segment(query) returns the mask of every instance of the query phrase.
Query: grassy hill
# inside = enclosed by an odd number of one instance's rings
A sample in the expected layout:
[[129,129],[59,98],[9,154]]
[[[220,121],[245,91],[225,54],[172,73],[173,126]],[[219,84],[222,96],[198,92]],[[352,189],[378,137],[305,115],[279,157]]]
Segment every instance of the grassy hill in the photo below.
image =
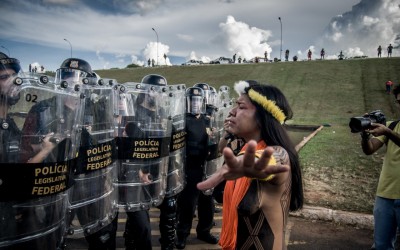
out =
[[348,125],[350,117],[363,115],[364,113],[379,109],[383,111],[389,120],[400,118],[400,106],[396,104],[393,95],[385,94],[385,82],[390,79],[396,83],[400,82],[400,58],[381,59],[367,59],[312,61],[269,63],[222,65],[178,66],[154,68],[142,68],[115,70],[101,70],[95,71],[104,77],[117,79],[120,83],[130,81],[139,82],[144,75],[152,73],[160,74],[166,77],[169,84],[185,83],[187,87],[199,82],[206,82],[217,88],[222,85],[232,86],[235,81],[251,79],[277,86],[284,92],[290,103],[294,112],[294,117],[290,124],[313,125],[328,125],[300,150],[300,156],[304,177],[306,204],[328,207],[334,209],[372,213],[375,192],[384,153],[384,149],[371,156],[365,156],[360,147],[360,135],[351,133]]

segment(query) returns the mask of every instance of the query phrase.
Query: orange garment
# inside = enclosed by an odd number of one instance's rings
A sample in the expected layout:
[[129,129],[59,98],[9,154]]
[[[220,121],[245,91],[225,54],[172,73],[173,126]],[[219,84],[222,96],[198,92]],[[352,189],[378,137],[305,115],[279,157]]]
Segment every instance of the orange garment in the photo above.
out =
[[[225,186],[223,200],[223,216],[222,227],[219,244],[225,250],[234,250],[236,246],[237,232],[238,219],[237,208],[240,202],[243,198],[247,191],[249,187],[251,182],[251,178],[246,177],[242,177],[235,180],[231,180],[227,181]],[[266,143],[263,141],[259,141],[256,148],[256,156],[258,157],[263,150],[267,147]],[[240,155],[244,153],[247,147],[247,143],[242,149],[239,154]]]

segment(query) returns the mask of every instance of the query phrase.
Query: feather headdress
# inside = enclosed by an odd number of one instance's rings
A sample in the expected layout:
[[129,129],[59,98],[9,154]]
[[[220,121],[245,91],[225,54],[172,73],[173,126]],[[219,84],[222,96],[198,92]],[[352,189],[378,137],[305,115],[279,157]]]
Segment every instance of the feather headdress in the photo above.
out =
[[250,87],[249,83],[245,81],[240,81],[236,83],[235,84],[234,88],[238,95],[245,94],[247,94],[251,100],[257,103],[261,106],[268,112],[278,121],[282,124],[285,121],[286,117],[283,111],[276,105],[275,101],[269,100],[268,101],[267,97],[252,89],[248,87]]

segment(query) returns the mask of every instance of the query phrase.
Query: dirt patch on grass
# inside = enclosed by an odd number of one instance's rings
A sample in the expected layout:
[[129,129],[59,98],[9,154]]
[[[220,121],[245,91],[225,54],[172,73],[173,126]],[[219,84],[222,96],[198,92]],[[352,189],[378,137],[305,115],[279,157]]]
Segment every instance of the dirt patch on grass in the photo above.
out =
[[[363,153],[359,144],[359,135],[353,135],[349,136],[336,127],[325,127],[306,143],[299,153],[303,176],[305,203],[312,206],[318,206],[338,210],[365,213],[371,214],[372,212],[377,184],[385,150],[381,150],[371,156],[367,156]],[[351,139],[351,145],[349,145],[349,139]]]

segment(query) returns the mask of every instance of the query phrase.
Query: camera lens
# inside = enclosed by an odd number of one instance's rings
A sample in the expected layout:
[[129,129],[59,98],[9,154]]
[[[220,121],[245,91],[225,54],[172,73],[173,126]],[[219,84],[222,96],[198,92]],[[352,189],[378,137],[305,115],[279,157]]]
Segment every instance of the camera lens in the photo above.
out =
[[362,131],[370,127],[371,123],[371,121],[369,118],[361,117],[354,117],[350,119],[349,127],[351,128],[351,132],[353,133],[357,133]]

